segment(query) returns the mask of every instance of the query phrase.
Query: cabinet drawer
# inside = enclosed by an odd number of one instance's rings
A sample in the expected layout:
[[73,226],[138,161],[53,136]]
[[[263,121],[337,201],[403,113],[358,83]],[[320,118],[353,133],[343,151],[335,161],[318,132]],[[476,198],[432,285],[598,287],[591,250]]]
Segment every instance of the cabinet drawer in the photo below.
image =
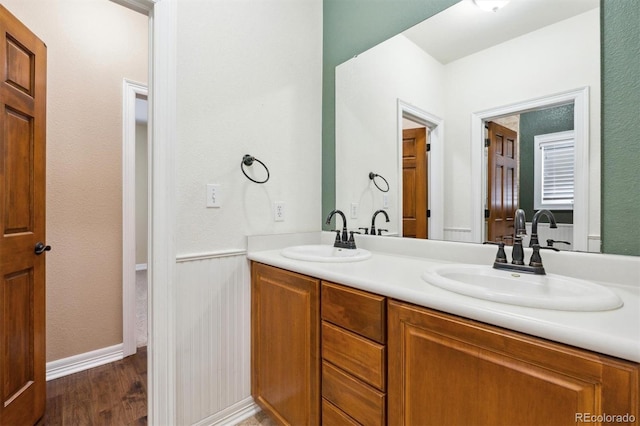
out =
[[345,330],[330,323],[322,321],[322,358],[382,391],[386,390],[385,369],[385,362],[386,352],[384,346]]
[[322,426],[358,426],[359,424],[352,419],[341,410],[334,405],[323,398],[322,401]]
[[372,426],[385,424],[386,416],[386,395],[380,392],[324,361],[323,360],[322,373],[322,396],[339,408],[352,418],[363,425]]
[[386,323],[385,318],[386,306],[384,297],[326,282],[322,282],[321,303],[322,319],[345,328],[380,343],[386,343]]

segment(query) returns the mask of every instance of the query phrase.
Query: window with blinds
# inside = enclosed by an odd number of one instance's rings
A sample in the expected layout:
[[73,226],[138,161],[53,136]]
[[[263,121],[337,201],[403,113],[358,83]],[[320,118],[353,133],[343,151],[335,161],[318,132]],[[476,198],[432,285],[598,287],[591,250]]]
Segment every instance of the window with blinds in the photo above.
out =
[[534,136],[535,153],[534,160],[534,209],[573,210],[574,190],[575,150],[575,142],[574,131],[568,131]]

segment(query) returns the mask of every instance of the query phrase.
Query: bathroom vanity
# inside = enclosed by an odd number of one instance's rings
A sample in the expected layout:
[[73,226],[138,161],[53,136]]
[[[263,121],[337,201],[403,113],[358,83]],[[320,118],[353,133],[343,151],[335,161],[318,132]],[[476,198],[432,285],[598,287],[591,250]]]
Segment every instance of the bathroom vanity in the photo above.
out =
[[[638,424],[640,397],[640,347],[637,324],[616,325],[616,321],[628,322],[638,318],[638,289],[630,285],[614,288],[626,304],[620,309],[598,312],[565,312],[505,305],[454,294],[411,278],[416,272],[447,260],[411,256],[433,243],[442,257],[450,256],[448,250],[458,251],[455,261],[477,259],[477,253],[463,254],[453,243],[403,242],[402,250],[409,256],[377,250],[395,249],[378,245],[398,242],[359,238],[358,242],[371,247],[374,256],[362,262],[334,264],[293,260],[282,257],[279,250],[249,250],[252,267],[252,392],[255,401],[281,424],[407,425],[488,424],[572,424],[602,420],[627,424]],[[631,258],[630,274],[640,270]],[[478,246],[481,256],[492,251]]]

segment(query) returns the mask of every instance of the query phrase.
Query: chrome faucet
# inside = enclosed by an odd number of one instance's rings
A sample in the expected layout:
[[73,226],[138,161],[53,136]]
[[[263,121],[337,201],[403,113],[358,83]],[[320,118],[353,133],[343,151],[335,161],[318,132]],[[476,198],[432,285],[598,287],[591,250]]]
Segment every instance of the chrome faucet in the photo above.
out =
[[350,239],[347,230],[347,221],[345,216],[343,212],[337,209],[335,209],[329,213],[326,220],[326,224],[329,225],[334,215],[337,214],[341,216],[343,223],[342,231],[336,229],[336,238],[333,246],[339,248],[356,249],[355,242],[352,232]]
[[557,227],[556,221],[554,215],[550,211],[545,209],[542,209],[537,211],[534,215],[532,220],[531,237],[529,247],[532,247],[537,244],[539,245],[538,235],[537,233],[538,223],[541,215],[545,215],[549,220],[550,224],[550,228],[556,229]]
[[386,222],[390,222],[389,216],[385,210],[378,210],[373,214],[371,223],[370,234],[372,235],[376,235],[375,221],[377,216],[379,213],[383,213],[386,219]]

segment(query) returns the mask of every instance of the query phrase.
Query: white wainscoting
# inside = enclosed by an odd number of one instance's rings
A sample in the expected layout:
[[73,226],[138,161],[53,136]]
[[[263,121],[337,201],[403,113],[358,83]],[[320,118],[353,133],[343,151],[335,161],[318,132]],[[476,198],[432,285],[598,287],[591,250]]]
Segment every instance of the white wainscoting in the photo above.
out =
[[472,242],[472,234],[471,229],[465,228],[444,228],[444,241],[468,242]]
[[[558,244],[554,245],[561,250],[574,250],[573,245],[573,224],[558,224],[558,229],[551,229],[548,222],[538,223],[538,237],[541,246],[546,246],[546,240],[549,238],[559,241],[568,241],[572,245]],[[444,240],[448,241],[467,242],[472,242],[472,233],[470,229],[460,228],[444,228]],[[589,251],[599,252],[600,248],[600,240],[599,236],[593,236],[589,235]],[[523,245],[528,248],[531,231],[531,222],[526,223],[527,234],[523,239]]]
[[227,424],[257,410],[251,399],[250,344],[250,266],[244,250],[234,250],[222,252],[182,256],[177,259],[176,342],[177,350],[176,361],[177,423],[186,425]]

